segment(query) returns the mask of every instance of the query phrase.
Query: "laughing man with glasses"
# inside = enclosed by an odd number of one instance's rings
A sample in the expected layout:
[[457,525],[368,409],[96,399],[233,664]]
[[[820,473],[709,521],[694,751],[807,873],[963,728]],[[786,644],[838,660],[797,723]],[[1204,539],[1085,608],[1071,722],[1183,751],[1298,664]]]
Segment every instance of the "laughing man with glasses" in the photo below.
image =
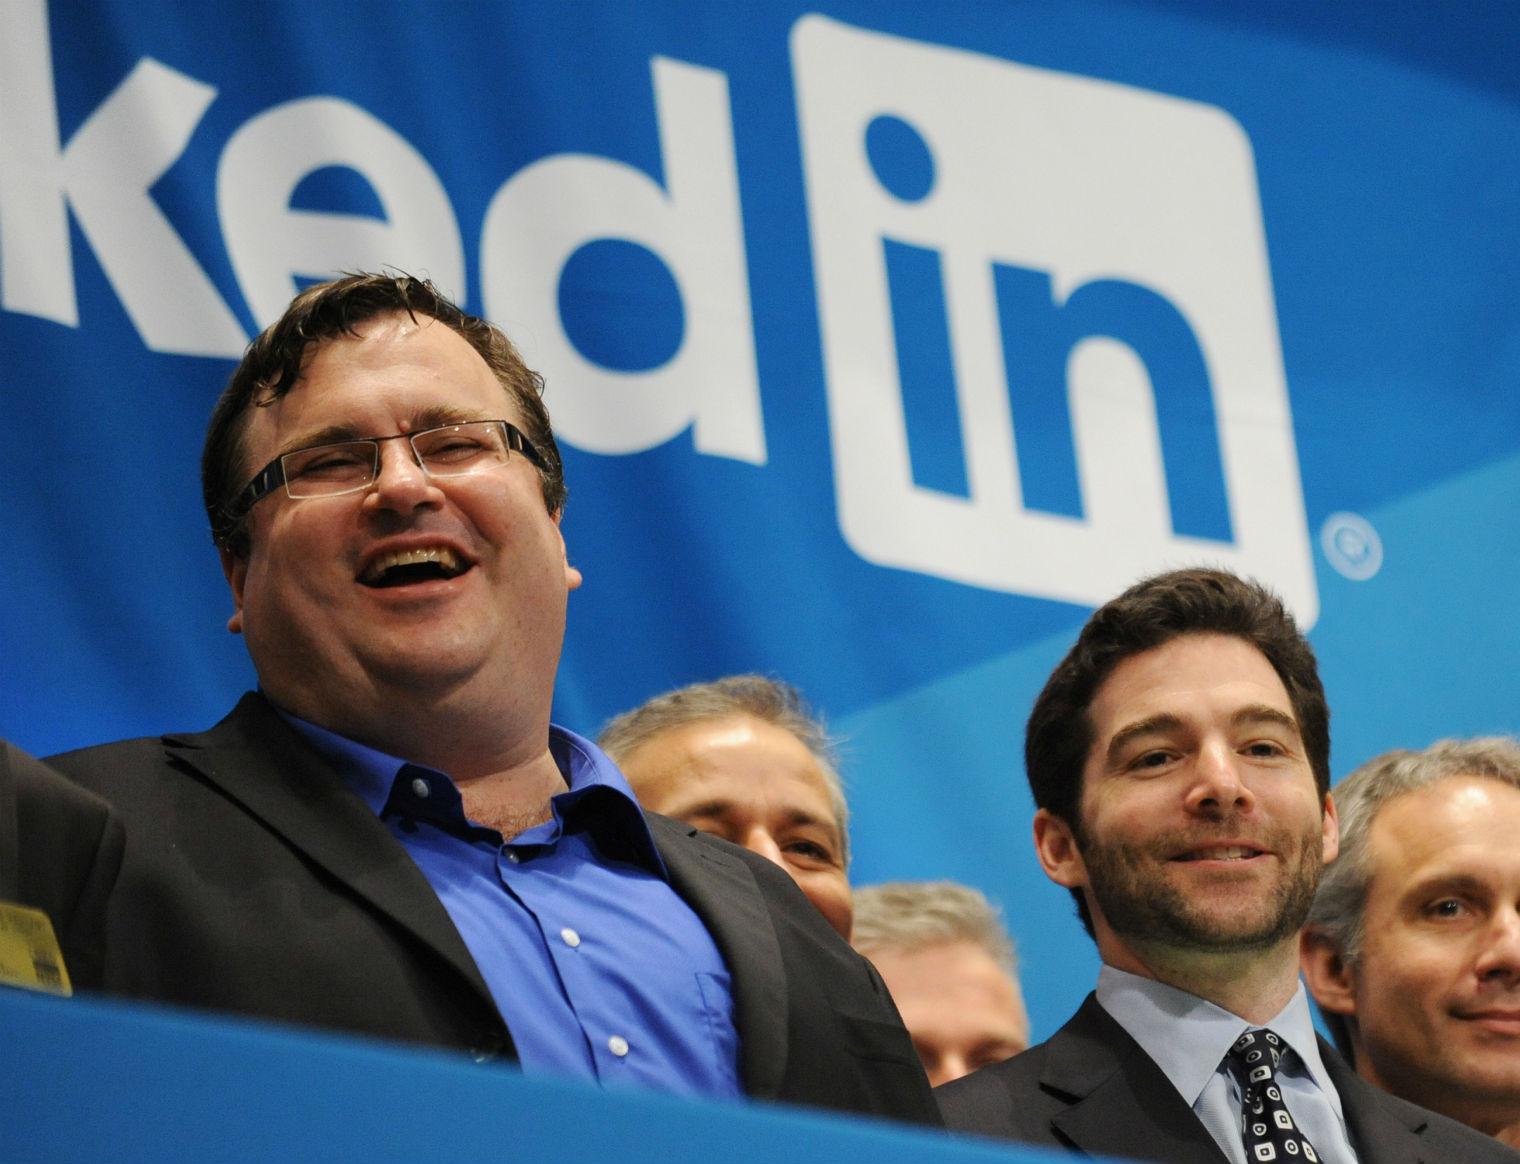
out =
[[244,636],[260,685],[211,731],[124,742],[56,757],[58,767],[112,802],[126,823],[129,850],[112,900],[107,991],[456,1049],[545,1074],[715,1098],[747,1095],[931,1123],[939,1121],[924,1075],[881,982],[771,862],[640,808],[618,768],[593,743],[548,722],[569,594],[580,583],[559,528],[565,493],[561,461],[534,375],[502,333],[408,276],[355,275],[308,289],[251,347],[214,410],[202,461],[204,500],[233,599],[229,630]]

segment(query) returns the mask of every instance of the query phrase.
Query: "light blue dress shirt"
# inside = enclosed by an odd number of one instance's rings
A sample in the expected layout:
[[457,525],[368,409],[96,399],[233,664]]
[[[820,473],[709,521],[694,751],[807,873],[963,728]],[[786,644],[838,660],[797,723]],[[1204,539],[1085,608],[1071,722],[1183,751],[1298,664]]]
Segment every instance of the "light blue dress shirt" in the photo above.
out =
[[1291,1050],[1278,1070],[1278,1081],[1286,1104],[1297,1125],[1326,1164],[1356,1164],[1339,1097],[1321,1059],[1305,992],[1301,983],[1287,1006],[1269,1022],[1257,1026],[1210,1002],[1169,985],[1103,965],[1095,992],[1100,1005],[1127,1031],[1174,1085],[1233,1164],[1249,1164],[1242,1139],[1240,1088],[1223,1064],[1225,1054],[1244,1031],[1266,1027],[1278,1034]]
[[640,808],[619,769],[593,742],[551,726],[550,749],[569,789],[551,798],[552,818],[505,842],[499,833],[466,819],[459,790],[446,775],[381,753],[286,714],[286,718],[381,819],[417,864],[452,919],[498,1006],[525,1071],[643,1087],[687,1096],[736,1097],[740,1095],[730,973],[707,928],[673,889]]

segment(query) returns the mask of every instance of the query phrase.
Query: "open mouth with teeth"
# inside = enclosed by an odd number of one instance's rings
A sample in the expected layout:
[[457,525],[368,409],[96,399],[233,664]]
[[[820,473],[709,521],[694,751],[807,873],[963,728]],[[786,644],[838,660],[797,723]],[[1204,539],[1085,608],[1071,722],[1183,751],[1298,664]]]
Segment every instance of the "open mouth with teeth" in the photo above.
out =
[[378,556],[364,568],[358,580],[364,585],[374,588],[391,588],[459,577],[474,565],[449,548],[440,546],[400,550]]

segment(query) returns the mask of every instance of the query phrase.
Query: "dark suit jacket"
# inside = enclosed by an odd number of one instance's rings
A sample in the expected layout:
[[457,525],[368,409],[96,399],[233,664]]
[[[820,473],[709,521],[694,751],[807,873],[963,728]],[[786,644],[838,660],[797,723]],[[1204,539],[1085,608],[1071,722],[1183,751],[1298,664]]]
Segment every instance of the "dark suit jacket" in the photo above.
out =
[[122,863],[124,837],[122,825],[105,802],[79,788],[23,751],[0,740],[0,899],[42,910],[51,918],[71,983],[76,989],[99,987],[103,974],[103,942],[107,900]]
[[[1075,1016],[1053,1038],[1009,1060],[942,1086],[935,1092],[950,1129],[1005,1138],[1086,1155],[1105,1155],[1170,1164],[1226,1164],[1227,1157],[1157,1065],[1090,994]],[[1320,1053],[1339,1095],[1359,1164],[1515,1164],[1520,1155],[1474,1130],[1379,1091],[1358,1077],[1323,1039]]]
[[[111,956],[104,987],[116,994],[470,1051],[479,1059],[513,1056],[512,1040],[466,947],[422,872],[374,814],[260,696],[250,694],[218,725],[206,733],[131,740],[53,757],[56,767],[110,801],[127,824],[126,860],[110,909]],[[939,1124],[938,1111],[906,1032],[878,975],[832,931],[783,871],[762,858],[653,814],[649,822],[676,889],[708,926],[732,973],[742,1081],[749,1096]]]

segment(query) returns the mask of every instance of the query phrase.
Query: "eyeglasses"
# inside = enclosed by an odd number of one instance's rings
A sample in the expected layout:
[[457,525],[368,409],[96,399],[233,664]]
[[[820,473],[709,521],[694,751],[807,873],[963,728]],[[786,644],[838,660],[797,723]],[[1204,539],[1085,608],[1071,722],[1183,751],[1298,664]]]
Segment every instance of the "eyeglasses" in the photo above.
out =
[[282,485],[292,499],[338,496],[367,489],[378,477],[381,442],[402,439],[409,442],[414,462],[430,477],[459,477],[476,473],[507,463],[511,452],[518,452],[541,470],[546,467],[539,452],[515,425],[503,420],[484,420],[440,426],[418,431],[311,446],[278,456],[259,471],[228,508],[221,537],[226,538],[255,504]]

